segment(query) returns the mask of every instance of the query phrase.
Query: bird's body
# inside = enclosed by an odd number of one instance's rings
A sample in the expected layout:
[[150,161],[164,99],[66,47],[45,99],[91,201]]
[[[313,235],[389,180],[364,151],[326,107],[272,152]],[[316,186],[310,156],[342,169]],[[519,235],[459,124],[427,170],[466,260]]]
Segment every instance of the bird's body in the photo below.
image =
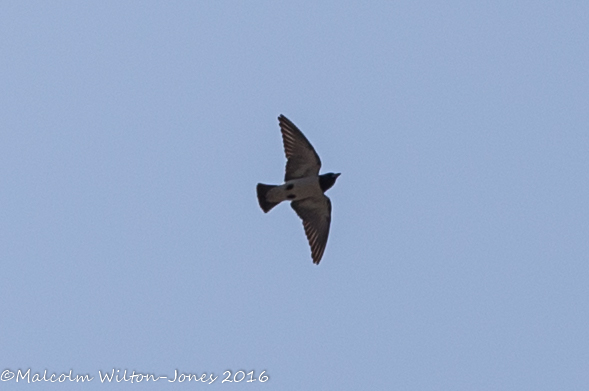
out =
[[271,189],[266,195],[266,200],[270,202],[274,202],[278,203],[287,200],[291,201],[304,199],[310,197],[321,197],[323,194],[319,185],[319,176],[313,176],[297,179],[293,179]]
[[259,183],[257,187],[258,201],[265,214],[282,201],[292,201],[291,206],[302,220],[309,243],[311,247],[313,260],[315,264],[319,263],[324,252],[329,232],[331,217],[331,203],[329,198],[324,195],[325,191],[332,187],[340,174],[331,173],[319,175],[321,164],[319,157],[312,146],[299,129],[289,120],[281,115],[279,119],[287,161],[285,177],[285,183],[281,185],[267,185]]

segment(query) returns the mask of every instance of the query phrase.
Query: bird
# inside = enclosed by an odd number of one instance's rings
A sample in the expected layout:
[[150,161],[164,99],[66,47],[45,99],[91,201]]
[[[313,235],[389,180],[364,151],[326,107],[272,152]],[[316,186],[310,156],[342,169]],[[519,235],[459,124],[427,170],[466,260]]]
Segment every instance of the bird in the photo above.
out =
[[341,173],[328,173],[320,175],[321,161],[313,146],[299,129],[285,115],[280,115],[278,119],[283,141],[284,149],[287,160],[283,185],[257,184],[257,196],[260,207],[266,213],[283,201],[291,201],[291,206],[301,220],[311,249],[311,256],[314,264],[319,265],[325,250],[330,228],[332,207],[330,199],[324,193],[333,186]]

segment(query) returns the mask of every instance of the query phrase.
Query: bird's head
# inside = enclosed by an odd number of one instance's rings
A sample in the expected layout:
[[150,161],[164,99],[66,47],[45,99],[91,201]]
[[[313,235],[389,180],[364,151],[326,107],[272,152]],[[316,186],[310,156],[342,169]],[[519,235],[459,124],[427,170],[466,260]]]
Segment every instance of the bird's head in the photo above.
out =
[[324,192],[329,189],[335,184],[336,180],[341,174],[339,173],[328,173],[326,174],[320,175],[319,178],[320,186],[323,192]]

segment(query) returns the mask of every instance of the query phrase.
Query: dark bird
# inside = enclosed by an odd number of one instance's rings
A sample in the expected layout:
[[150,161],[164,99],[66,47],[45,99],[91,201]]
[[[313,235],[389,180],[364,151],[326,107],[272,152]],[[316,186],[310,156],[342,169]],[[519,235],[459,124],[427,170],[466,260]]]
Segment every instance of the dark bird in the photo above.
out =
[[324,193],[333,186],[340,174],[330,173],[319,175],[321,164],[320,159],[313,147],[300,130],[288,119],[281,114],[278,118],[283,140],[284,148],[287,160],[285,174],[285,183],[281,185],[269,185],[258,183],[257,188],[257,195],[260,207],[266,213],[281,202],[286,200],[291,201],[291,206],[301,219],[311,248],[312,257],[315,264],[319,264],[325,249],[329,233],[331,218],[331,201]]

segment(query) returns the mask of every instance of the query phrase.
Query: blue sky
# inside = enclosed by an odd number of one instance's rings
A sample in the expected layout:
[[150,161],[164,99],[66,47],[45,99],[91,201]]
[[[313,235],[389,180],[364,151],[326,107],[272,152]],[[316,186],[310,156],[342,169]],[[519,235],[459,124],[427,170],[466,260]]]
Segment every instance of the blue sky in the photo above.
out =
[[[144,382],[141,389],[257,389],[526,390],[585,389],[589,383],[589,182],[589,4],[582,2],[493,1],[311,2],[123,2],[4,2],[0,14],[0,243],[1,273],[0,370],[85,374],[95,377],[89,384],[17,384],[14,379],[1,383],[2,389],[132,389],[135,383],[101,384],[97,373],[119,369],[173,378],[175,372],[221,376],[212,384]],[[285,162],[277,116],[284,113],[305,133],[321,157],[324,170],[343,173],[329,193],[333,206],[331,234],[321,265],[313,265],[301,222],[288,205],[281,205],[265,215],[257,205],[255,183],[278,183],[283,179]],[[226,370],[268,374],[268,383],[220,383]]]

